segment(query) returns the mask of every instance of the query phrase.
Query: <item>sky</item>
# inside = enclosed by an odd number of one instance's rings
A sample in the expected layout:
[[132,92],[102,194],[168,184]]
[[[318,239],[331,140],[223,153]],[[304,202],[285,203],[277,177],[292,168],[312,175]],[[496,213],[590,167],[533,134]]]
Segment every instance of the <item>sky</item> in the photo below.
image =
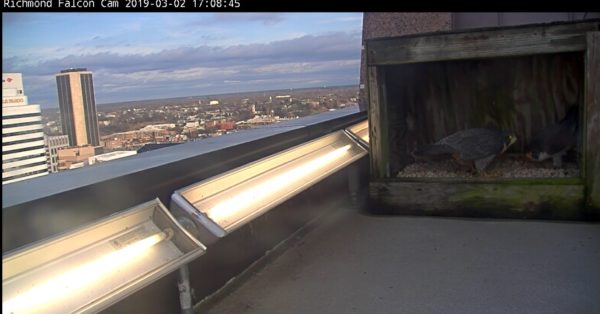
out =
[[23,73],[24,91],[30,102],[39,104],[44,108],[58,107],[55,76],[62,69],[83,67],[92,70],[97,104],[128,101],[265,90],[359,84],[359,75],[363,13],[115,13],[2,13],[2,71]]

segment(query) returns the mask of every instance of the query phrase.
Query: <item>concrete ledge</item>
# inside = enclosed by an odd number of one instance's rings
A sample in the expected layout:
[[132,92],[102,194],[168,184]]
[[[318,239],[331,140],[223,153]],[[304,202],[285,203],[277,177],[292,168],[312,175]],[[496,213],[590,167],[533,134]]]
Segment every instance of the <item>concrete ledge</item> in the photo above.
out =
[[357,106],[303,118],[265,127],[196,142],[187,143],[101,164],[15,183],[3,185],[2,232],[2,253],[6,252],[96,220],[114,213],[158,197],[165,204],[169,204],[172,192],[177,189],[296,145],[345,127],[365,119],[367,113],[358,111]]

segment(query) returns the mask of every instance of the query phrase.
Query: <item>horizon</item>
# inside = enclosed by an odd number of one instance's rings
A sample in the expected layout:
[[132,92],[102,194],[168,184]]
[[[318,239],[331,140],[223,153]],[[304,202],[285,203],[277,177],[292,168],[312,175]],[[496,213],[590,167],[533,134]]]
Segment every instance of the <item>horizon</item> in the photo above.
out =
[[[359,84],[351,84],[349,85],[323,86],[319,87],[320,86],[297,88],[289,88],[269,90],[245,91],[226,93],[218,94],[196,95],[181,96],[165,98],[154,98],[137,100],[125,101],[119,101],[108,103],[96,103],[96,107],[101,107],[121,104],[125,105],[126,104],[142,102],[149,101],[154,101],[169,100],[183,98],[210,97],[216,97],[226,95],[231,95],[247,93],[258,93],[284,91],[306,90],[317,89],[332,89],[349,87],[356,87],[358,92]],[[58,104],[56,107],[41,107],[41,111],[48,110],[59,110]]]
[[359,84],[362,31],[362,13],[193,13],[187,14],[152,13],[3,13],[3,71],[22,73],[25,93],[30,101],[46,109],[58,108],[55,75],[66,68],[86,67],[93,74],[96,104],[104,104],[184,97],[195,97],[259,91],[311,88],[322,86],[350,86]]

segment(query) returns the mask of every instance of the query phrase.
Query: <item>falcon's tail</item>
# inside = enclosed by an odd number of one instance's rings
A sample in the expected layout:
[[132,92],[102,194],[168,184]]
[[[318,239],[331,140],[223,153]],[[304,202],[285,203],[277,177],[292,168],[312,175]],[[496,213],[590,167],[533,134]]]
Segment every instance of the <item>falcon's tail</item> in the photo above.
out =
[[427,145],[424,145],[419,147],[412,153],[414,157],[423,157],[443,155],[447,154],[451,154],[454,152],[448,146],[440,144],[431,144]]

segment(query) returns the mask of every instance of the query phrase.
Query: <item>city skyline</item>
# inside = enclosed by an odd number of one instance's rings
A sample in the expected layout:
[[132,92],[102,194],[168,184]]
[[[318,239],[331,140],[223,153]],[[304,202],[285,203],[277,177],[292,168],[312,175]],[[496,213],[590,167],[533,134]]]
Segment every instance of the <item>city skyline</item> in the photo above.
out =
[[120,14],[94,13],[3,13],[3,69],[22,73],[32,102],[40,103],[43,108],[59,108],[54,78],[59,71],[66,68],[85,67],[94,73],[96,100],[98,104],[164,98],[309,87],[344,85],[358,85],[359,75],[362,20],[362,13],[228,13],[216,14],[124,13]]

